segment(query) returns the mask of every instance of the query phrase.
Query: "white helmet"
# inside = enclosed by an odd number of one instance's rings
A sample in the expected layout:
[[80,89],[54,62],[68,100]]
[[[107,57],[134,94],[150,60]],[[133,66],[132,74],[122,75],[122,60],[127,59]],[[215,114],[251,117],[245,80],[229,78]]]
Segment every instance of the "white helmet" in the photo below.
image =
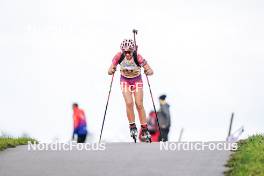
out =
[[124,51],[129,51],[127,50],[134,51],[136,49],[134,41],[131,39],[124,39],[121,44],[120,47],[121,50]]

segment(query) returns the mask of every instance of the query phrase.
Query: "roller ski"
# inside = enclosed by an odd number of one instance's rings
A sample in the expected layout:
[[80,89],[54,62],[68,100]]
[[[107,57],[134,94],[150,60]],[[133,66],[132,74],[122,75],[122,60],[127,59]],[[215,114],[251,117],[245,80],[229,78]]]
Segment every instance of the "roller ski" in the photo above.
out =
[[150,133],[149,132],[147,126],[141,126],[141,129],[139,137],[141,142],[151,143],[152,142]]
[[138,134],[137,128],[135,124],[130,124],[130,136],[133,138],[135,143],[137,142],[137,138]]

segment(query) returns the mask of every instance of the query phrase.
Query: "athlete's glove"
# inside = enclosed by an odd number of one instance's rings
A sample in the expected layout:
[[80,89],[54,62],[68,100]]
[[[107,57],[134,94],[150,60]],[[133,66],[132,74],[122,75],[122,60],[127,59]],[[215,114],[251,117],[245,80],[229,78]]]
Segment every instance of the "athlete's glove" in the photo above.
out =
[[144,69],[144,73],[147,75],[153,75],[153,71],[149,65],[147,64],[146,63],[143,67]]
[[112,65],[111,65],[108,71],[109,76],[110,75],[113,75],[115,73],[116,69],[116,67]]
[[153,70],[150,68],[146,69],[145,68],[144,73],[147,75],[153,75]]

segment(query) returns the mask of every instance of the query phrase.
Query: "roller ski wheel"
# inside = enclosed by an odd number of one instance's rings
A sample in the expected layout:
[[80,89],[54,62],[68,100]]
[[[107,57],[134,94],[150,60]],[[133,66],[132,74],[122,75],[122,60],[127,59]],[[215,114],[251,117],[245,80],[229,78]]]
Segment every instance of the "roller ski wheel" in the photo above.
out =
[[130,126],[130,135],[133,139],[135,143],[137,142],[137,138],[138,132],[136,126],[134,125],[135,126]]
[[137,143],[137,137],[135,136],[133,136],[134,142]]
[[145,142],[147,143],[151,143],[152,142],[151,137],[147,137]]
[[142,129],[141,136],[140,135],[142,142],[151,143],[152,142],[150,133],[149,133],[148,129]]

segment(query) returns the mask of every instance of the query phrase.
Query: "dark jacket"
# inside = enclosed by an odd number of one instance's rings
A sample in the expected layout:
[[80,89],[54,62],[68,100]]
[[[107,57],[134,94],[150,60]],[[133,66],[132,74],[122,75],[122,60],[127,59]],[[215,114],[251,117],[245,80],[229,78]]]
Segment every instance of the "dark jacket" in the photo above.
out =
[[164,105],[160,105],[160,111],[159,109],[158,114],[159,124],[161,129],[169,129],[171,124],[171,120],[170,111],[169,109],[170,105],[166,103]]

